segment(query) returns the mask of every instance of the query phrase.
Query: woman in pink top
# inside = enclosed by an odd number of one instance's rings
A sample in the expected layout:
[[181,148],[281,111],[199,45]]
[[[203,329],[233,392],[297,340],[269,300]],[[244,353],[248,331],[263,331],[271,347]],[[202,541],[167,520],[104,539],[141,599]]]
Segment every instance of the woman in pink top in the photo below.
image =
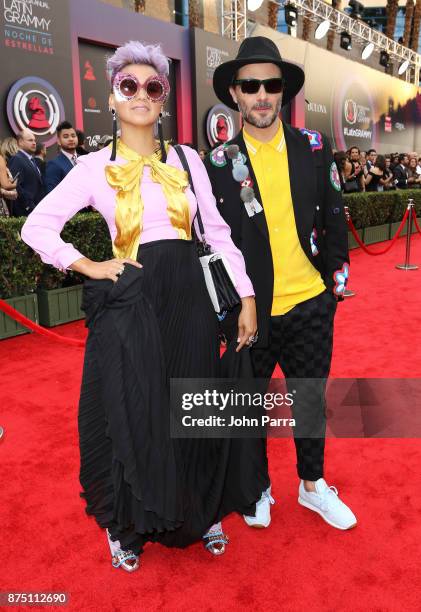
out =
[[[214,251],[223,253],[231,265],[242,306],[239,324],[239,351],[257,331],[253,286],[247,276],[242,255],[232,242],[229,227],[219,215],[204,165],[195,150],[183,146],[191,171],[198,202],[189,187],[187,175],[174,148],[154,139],[154,127],[168,95],[168,61],[159,47],[132,42],[118,49],[108,63],[111,85],[110,110],[120,123],[121,138],[110,146],[81,158],[73,170],[30,214],[22,230],[22,239],[38,253],[44,262],[63,270],[72,269],[86,276],[83,301],[89,327],[79,408],[80,478],[88,514],[93,514],[101,527],[106,528],[113,565],[131,572],[138,568],[143,543],[154,540],[169,546],[184,546],[203,537],[205,547],[214,554],[223,554],[227,540],[219,521],[230,511],[247,512],[251,504],[259,499],[262,491],[256,485],[243,501],[240,495],[227,495],[227,479],[235,489],[235,479],[230,471],[230,439],[172,439],[169,434],[168,382],[170,378],[207,378],[219,375],[218,322],[208,294],[192,235],[192,222],[199,204],[207,239]],[[94,263],[60,237],[63,226],[76,212],[90,204],[107,220],[115,258]]]

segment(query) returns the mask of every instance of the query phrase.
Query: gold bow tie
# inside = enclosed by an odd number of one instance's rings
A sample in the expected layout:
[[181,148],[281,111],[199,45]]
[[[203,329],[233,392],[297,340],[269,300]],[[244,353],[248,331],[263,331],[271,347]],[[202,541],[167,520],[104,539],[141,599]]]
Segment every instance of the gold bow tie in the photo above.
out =
[[191,227],[189,205],[185,190],[189,183],[186,171],[161,162],[161,150],[149,156],[141,156],[128,147],[119,140],[117,146],[117,156],[124,158],[128,163],[121,166],[117,165],[109,165],[105,167],[106,178],[109,185],[116,190],[116,202],[115,219],[117,234],[113,244],[113,252],[115,257],[137,259],[137,255],[143,223],[143,213],[144,207],[141,195],[140,185],[145,165],[149,165],[151,169],[151,177],[154,182],[161,184],[167,203],[167,211],[172,225],[176,230],[180,239],[191,240]]

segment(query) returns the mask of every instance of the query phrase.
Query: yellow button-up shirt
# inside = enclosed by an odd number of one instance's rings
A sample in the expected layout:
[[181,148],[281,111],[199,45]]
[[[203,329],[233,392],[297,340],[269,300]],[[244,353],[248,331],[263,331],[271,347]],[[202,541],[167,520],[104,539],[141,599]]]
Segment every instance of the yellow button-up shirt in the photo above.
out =
[[253,138],[243,127],[243,136],[258,184],[268,228],[274,268],[274,291],[271,316],[284,315],[297,304],[316,296],[325,291],[325,285],[318,270],[313,266],[302,249],[297,232],[291,195],[288,162],[288,157],[282,123],[281,121],[279,128],[273,139],[267,143],[263,143]]

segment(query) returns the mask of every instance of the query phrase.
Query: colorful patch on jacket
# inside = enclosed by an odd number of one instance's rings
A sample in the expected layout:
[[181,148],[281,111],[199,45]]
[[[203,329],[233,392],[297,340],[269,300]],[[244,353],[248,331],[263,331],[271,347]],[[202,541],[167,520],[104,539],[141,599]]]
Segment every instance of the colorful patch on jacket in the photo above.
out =
[[323,149],[323,142],[321,133],[315,130],[310,130],[306,128],[300,128],[300,132],[308,137],[312,151],[321,150]]
[[253,186],[253,181],[250,176],[248,178],[243,181],[242,180],[241,187],[248,187],[252,188]]
[[224,145],[220,145],[211,152],[210,156],[210,160],[213,166],[221,168],[227,165],[227,161],[224,150],[225,146]]
[[340,296],[343,295],[349,276],[349,265],[345,262],[340,270],[334,272],[333,277],[335,284],[333,291],[336,295]]
[[315,228],[313,228],[310,238],[311,251],[313,256],[317,256],[319,252],[315,240],[316,242],[317,236],[317,232]]
[[337,166],[335,162],[332,162],[330,169],[330,181],[333,187],[339,192],[341,191],[341,185],[339,173]]

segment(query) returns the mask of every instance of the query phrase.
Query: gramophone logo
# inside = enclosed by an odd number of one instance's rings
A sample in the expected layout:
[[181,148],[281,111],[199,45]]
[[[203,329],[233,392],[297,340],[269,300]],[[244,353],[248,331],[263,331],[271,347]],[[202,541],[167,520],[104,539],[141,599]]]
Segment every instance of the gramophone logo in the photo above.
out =
[[64,107],[62,99],[54,87],[46,81],[40,78],[31,76],[18,80],[11,88],[7,97],[7,116],[11,128],[15,134],[25,128],[29,128],[47,147],[56,142],[56,130],[58,125],[64,118]]
[[218,104],[210,109],[207,116],[206,127],[208,141],[212,147],[218,144],[221,144],[233,138],[234,134],[234,114],[229,108],[222,104]]
[[89,60],[86,60],[84,66],[84,71],[85,69],[84,76],[84,80],[92,81],[96,81],[96,76],[94,72],[94,69],[92,65]]
[[357,105],[354,100],[350,99],[346,99],[344,103],[344,112],[346,121],[351,125],[356,123],[357,119]]

